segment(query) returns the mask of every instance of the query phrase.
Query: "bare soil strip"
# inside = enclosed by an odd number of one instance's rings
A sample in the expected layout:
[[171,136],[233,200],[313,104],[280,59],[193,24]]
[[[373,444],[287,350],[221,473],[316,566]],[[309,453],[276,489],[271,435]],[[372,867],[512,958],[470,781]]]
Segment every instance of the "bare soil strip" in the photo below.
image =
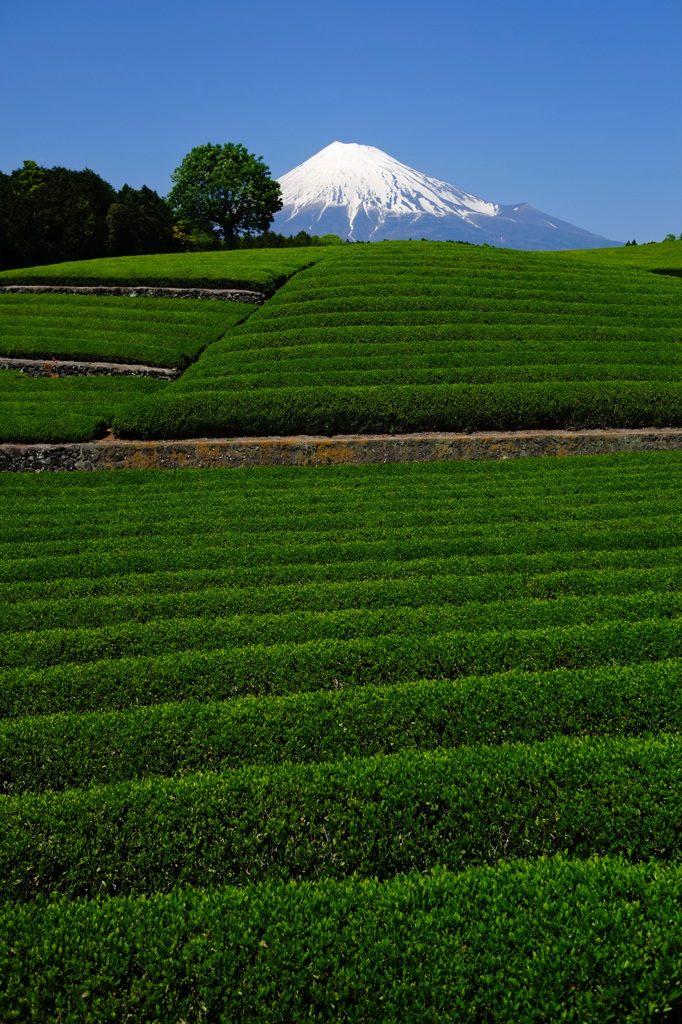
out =
[[35,377],[92,376],[134,375],[175,381],[181,372],[172,368],[155,367],[139,364],[124,364],[78,360],[34,359],[0,357],[0,369],[11,369],[18,370],[26,376]]
[[309,436],[153,441],[121,441],[110,435],[100,441],[68,444],[0,444],[0,471],[40,472],[45,471],[82,471],[122,469],[241,468],[268,466],[301,466],[356,465],[383,463],[513,459],[531,457],[553,457],[655,451],[682,450],[682,428],[646,428],[627,430],[489,432],[472,434],[430,433],[403,435],[341,435],[333,437]]
[[240,289],[160,287],[152,286],[76,286],[54,285],[0,285],[0,293],[23,294],[53,293],[60,294],[137,297],[152,298],[172,298],[203,299],[240,302],[261,305],[266,297],[262,292]]

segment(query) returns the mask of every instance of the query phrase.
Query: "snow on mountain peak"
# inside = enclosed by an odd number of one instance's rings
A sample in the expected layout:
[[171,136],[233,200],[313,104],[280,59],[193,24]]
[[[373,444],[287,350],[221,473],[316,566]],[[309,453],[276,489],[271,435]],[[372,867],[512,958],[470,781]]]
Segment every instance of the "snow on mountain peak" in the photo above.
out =
[[378,227],[387,217],[426,214],[437,217],[457,216],[465,218],[472,213],[495,215],[499,208],[444,182],[427,176],[401,163],[375,147],[352,143],[346,144],[336,141],[279,179],[285,207],[293,218],[305,207],[314,206],[325,210],[335,207],[347,209],[350,235],[360,212],[378,221]]
[[419,238],[466,241],[525,249],[558,249],[599,247],[618,244],[545,214],[526,203],[504,206],[485,201],[448,183],[428,176],[402,163],[375,147],[335,141],[279,179],[284,206],[274,219],[273,229],[282,233],[337,234],[343,238],[372,241],[384,239]]

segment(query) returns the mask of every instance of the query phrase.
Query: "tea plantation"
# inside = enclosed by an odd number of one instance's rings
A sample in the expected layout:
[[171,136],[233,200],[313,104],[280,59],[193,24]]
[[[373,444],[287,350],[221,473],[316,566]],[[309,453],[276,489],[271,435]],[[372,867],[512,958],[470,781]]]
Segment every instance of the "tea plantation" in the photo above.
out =
[[70,262],[37,267],[8,270],[0,273],[0,285],[30,284],[86,286],[99,285],[144,285],[162,287],[189,286],[187,287],[249,289],[271,294],[293,273],[315,262],[326,249],[305,248],[275,249],[118,257]]
[[255,307],[242,302],[153,299],[84,295],[0,293],[0,357],[36,359],[83,360],[155,366],[183,370],[200,355],[204,348],[216,341],[234,325],[246,319]]
[[43,357],[118,359],[189,368],[177,382],[142,386],[127,382],[125,399],[117,393],[104,409],[83,383],[67,386],[78,393],[79,417],[87,404],[89,427],[70,423],[67,408],[77,409],[70,395],[57,407],[63,385],[20,385],[6,377],[0,435],[5,440],[39,440],[47,422],[37,414],[50,400],[50,440],[82,440],[112,423],[118,437],[147,439],[298,434],[677,426],[682,425],[682,281],[646,270],[682,266],[682,242],[584,254],[523,252],[443,243],[392,242],[338,247],[120,258],[4,272],[0,283],[151,284],[256,288],[271,296],[261,308],[226,313],[225,304],[164,299],[106,299],[77,296],[1,296],[0,352]]
[[682,425],[682,281],[629,266],[623,269],[561,253],[533,253],[436,243],[392,242],[332,249],[314,266],[296,275],[244,324],[233,329],[170,387],[115,420],[118,436],[145,438],[429,431],[460,431],[502,429],[665,426]]
[[[378,1024],[658,1024],[682,1020],[682,687],[682,451],[560,459],[272,469],[1,474],[0,478],[0,1021],[15,1024],[349,1021]],[[108,282],[256,286],[270,296],[262,307],[226,302],[40,295],[0,295],[0,354],[136,362],[186,369],[175,383],[131,377],[31,379],[0,371],[5,440],[91,437],[113,421],[117,434],[142,438],[356,430],[682,423],[680,279],[579,254],[514,252],[442,243],[388,243],[313,250],[282,250],[137,258],[129,277],[123,260],[98,261]],[[10,273],[90,284],[98,267],[77,264]],[[672,267],[682,244],[662,260]]]
[[[0,294],[0,357],[54,360],[75,360],[137,364],[183,369],[208,345],[220,338],[231,326],[247,318],[255,307],[244,303],[41,294],[8,294]],[[91,376],[30,378],[12,370],[0,370],[0,442],[47,442],[86,441],[103,434],[123,405],[162,390],[168,382],[131,376]]]
[[0,729],[1,819],[0,1018],[7,1021],[348,1020],[367,1021],[660,1021],[682,991],[682,940],[672,926],[682,898],[680,823],[682,616],[680,545],[682,453],[580,459],[247,471],[8,475],[3,480]]
[[[254,312],[255,306],[241,302],[158,299],[79,295],[0,293],[0,357],[144,364],[182,370],[199,357],[200,352]],[[96,377],[28,378],[14,370],[0,369],[0,442],[79,442],[102,436],[120,411],[128,404],[164,390],[168,382],[131,376]],[[310,262],[310,249],[269,253],[211,253],[182,256],[128,257],[0,273],[0,284],[128,284],[132,275],[137,284],[237,287],[270,292],[290,274]]]

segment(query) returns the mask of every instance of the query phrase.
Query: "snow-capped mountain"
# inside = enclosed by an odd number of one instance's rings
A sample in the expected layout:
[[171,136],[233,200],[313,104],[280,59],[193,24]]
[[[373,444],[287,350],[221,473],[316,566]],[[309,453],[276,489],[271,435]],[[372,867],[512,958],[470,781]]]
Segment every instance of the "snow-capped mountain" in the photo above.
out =
[[591,233],[545,214],[525,203],[505,206],[486,201],[445,182],[430,177],[401,163],[375,147],[335,142],[280,178],[284,207],[275,217],[273,230],[292,235],[302,230],[317,235],[332,233],[355,240],[372,241],[387,239],[426,238],[432,240],[458,240],[524,249],[554,250],[572,248],[594,248],[622,244]]

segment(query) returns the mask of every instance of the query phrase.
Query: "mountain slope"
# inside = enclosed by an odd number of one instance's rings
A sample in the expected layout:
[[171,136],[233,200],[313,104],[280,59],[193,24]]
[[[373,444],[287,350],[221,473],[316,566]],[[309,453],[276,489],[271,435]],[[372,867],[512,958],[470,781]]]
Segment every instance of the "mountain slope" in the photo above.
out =
[[525,203],[514,206],[488,202],[447,183],[428,176],[399,162],[375,147],[335,142],[279,179],[285,205],[275,219],[274,230],[286,233],[308,232],[318,234],[333,233],[356,240],[371,241],[386,239],[426,238],[430,240],[457,240],[523,249],[593,248],[619,244],[550,216]]

